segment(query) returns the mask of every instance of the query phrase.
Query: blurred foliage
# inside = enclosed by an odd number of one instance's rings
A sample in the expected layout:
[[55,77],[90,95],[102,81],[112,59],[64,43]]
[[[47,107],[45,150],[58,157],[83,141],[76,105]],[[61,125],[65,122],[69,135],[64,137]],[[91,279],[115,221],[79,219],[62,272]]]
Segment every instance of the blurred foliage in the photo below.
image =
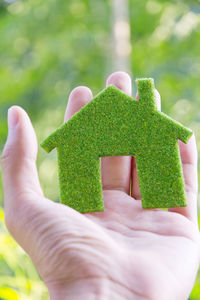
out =
[[[70,0],[66,1],[46,0],[0,0],[0,105],[0,153],[6,140],[7,131],[6,118],[8,107],[15,104],[22,106],[28,113],[31,118],[37,134],[39,142],[62,123],[68,96],[71,90],[77,85],[88,85],[95,94],[104,87],[106,78],[112,71],[110,61],[112,54],[110,39],[111,25],[111,8],[109,0]],[[198,151],[200,151],[200,93],[199,85],[200,71],[199,41],[200,37],[200,2],[195,0],[187,1],[146,0],[142,1],[130,0],[131,43],[132,47],[131,58],[132,77],[154,77],[156,86],[162,97],[162,110],[172,117],[180,121],[194,131],[197,139]],[[0,299],[48,299],[46,288],[42,282],[28,257],[14,241],[6,231],[3,221],[3,210],[0,209]],[[59,196],[57,175],[56,150],[48,156],[39,148],[38,163],[38,170],[42,186],[46,195],[55,201],[59,201]],[[190,300],[200,300],[200,274],[191,295]],[[0,185],[0,204],[3,205],[3,198],[2,185]]]
[[40,279],[28,256],[25,253],[17,244],[7,232],[4,223],[4,217],[3,210],[4,209],[0,208],[0,267],[0,299],[2,300],[6,299],[11,300],[22,300],[35,299],[48,300],[48,293],[46,287]]

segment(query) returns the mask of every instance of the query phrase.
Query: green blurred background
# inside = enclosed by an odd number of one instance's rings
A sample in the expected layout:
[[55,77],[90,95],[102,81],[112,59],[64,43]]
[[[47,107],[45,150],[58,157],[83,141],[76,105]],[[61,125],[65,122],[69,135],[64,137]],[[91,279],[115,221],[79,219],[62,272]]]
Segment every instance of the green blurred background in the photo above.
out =
[[[107,76],[112,72],[118,70],[128,71],[133,80],[137,77],[153,77],[162,98],[162,111],[191,128],[195,132],[198,148],[200,152],[200,55],[200,1],[131,0],[62,0],[58,1],[54,0],[0,0],[0,154],[6,139],[7,131],[6,117],[9,106],[17,104],[22,106],[28,113],[33,123],[39,142],[54,130],[62,123],[69,93],[75,87],[79,85],[88,85],[92,90],[94,95],[104,87]],[[3,199],[2,186],[0,182],[0,299],[23,299],[48,299],[47,291],[29,258],[8,233],[4,224]],[[55,201],[59,201],[59,194],[57,172],[56,151],[48,155],[40,148],[37,162],[42,186],[46,195]],[[190,300],[200,299],[200,273],[190,296]]]

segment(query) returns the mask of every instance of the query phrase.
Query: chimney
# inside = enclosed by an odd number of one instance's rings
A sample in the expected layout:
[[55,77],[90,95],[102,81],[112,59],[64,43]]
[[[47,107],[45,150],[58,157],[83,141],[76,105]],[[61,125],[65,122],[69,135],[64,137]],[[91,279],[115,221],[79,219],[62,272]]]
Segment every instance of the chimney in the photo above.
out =
[[139,98],[139,102],[141,102],[141,104],[145,106],[145,108],[153,109],[157,109],[156,102],[156,98],[154,89],[154,80],[151,78],[141,78],[136,80],[138,90]]

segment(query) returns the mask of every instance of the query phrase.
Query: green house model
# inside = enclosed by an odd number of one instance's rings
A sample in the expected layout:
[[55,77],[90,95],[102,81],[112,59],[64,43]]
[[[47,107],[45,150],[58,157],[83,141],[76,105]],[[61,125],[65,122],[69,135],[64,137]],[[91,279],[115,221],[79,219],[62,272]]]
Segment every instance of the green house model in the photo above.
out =
[[134,156],[136,160],[143,208],[158,208],[187,206],[184,182],[178,144],[178,139],[185,143],[187,143],[193,132],[186,128],[163,113],[157,110],[153,79],[137,79],[138,92],[139,94],[139,101],[131,98],[114,86],[109,86],[103,90],[85,106],[71,117],[65,124],[60,127],[42,142],[41,146],[48,152],[57,147],[61,202],[81,212],[104,211],[102,191],[100,157],[111,156]]

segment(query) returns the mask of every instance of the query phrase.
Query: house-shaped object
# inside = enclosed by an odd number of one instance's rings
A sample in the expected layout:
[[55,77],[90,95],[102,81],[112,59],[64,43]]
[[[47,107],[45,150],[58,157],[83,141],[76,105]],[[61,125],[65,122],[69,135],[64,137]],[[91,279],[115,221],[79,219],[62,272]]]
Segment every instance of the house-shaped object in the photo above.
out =
[[49,136],[41,145],[48,152],[57,147],[61,202],[81,212],[104,211],[102,192],[100,157],[111,156],[134,156],[136,160],[143,208],[168,207],[178,207],[187,205],[185,193],[185,189],[179,150],[178,143],[178,138],[185,143],[187,143],[193,132],[186,128],[163,113],[157,110],[154,88],[154,83],[153,79],[137,79],[138,92],[139,94],[139,101],[131,98],[114,86],[109,86],[103,90],[85,106],[71,117],[68,121]]

